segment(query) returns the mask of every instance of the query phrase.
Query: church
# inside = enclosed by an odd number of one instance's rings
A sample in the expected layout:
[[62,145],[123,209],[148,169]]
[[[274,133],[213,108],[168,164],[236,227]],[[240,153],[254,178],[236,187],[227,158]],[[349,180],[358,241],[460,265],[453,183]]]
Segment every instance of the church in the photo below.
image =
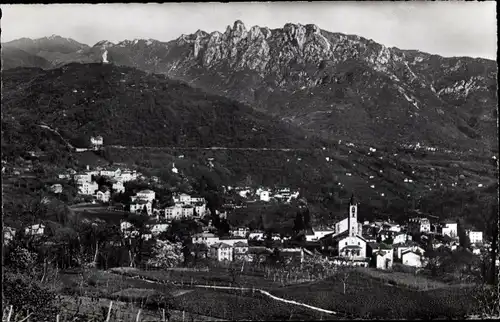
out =
[[336,225],[337,229],[335,233],[325,236],[320,240],[323,251],[341,260],[353,262],[363,262],[367,260],[366,255],[366,247],[367,243],[366,239],[362,237],[361,223],[359,223],[357,219],[358,213],[358,204],[353,195],[350,200],[348,216]]

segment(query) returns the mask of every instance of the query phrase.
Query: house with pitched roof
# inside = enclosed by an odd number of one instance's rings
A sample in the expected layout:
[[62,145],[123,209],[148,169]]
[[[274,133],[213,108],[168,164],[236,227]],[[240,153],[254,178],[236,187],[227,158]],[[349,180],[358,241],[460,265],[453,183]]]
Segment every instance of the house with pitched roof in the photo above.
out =
[[466,233],[469,238],[471,244],[476,244],[476,243],[480,244],[483,243],[483,232],[481,231],[477,231],[467,230],[467,232]]
[[396,258],[401,259],[402,254],[403,252],[408,250],[417,251],[423,254],[425,251],[419,244],[413,241],[407,241],[407,242],[399,244],[393,244],[393,247],[395,251],[395,254]]
[[125,192],[125,188],[122,181],[114,180],[112,182],[112,188],[114,192],[119,193],[123,193]]
[[151,202],[155,199],[156,195],[154,191],[147,189],[146,190],[142,190],[136,193],[135,198],[136,198],[149,201],[150,202]]
[[431,231],[431,224],[429,218],[424,218],[418,217],[416,218],[411,218],[409,221],[408,226],[408,230],[412,233],[426,233]]
[[94,194],[99,187],[97,183],[98,182],[91,181],[93,182],[88,181],[90,182],[83,181],[85,182],[80,182],[77,187],[78,187],[78,190],[79,194],[88,195],[94,195]]
[[452,238],[456,238],[458,235],[458,225],[456,221],[450,220],[444,220],[438,228],[438,233],[448,236]]
[[230,230],[230,234],[235,237],[247,238],[246,237],[247,235],[250,231],[250,229],[246,227],[239,227]]
[[383,243],[368,243],[367,250],[367,256],[371,258],[371,264],[378,269],[388,270],[392,268],[394,257],[394,253],[392,245],[390,245]]
[[233,248],[232,246],[222,242],[220,242],[214,244],[210,246],[210,257],[215,259],[218,261],[232,261],[233,259]]
[[423,267],[424,265],[424,261],[423,252],[422,254],[419,250],[415,250],[410,249],[403,251],[401,254],[401,260],[403,265],[414,267]]
[[404,232],[400,232],[393,236],[393,244],[400,244],[404,243],[408,241],[412,241],[412,236]]
[[130,204],[130,212],[135,213],[141,213],[146,209],[147,214],[150,215],[153,213],[152,208],[152,203],[146,200],[137,199]]
[[192,236],[192,242],[193,244],[200,243],[207,244],[205,245],[210,246],[212,245],[220,242],[220,238],[214,234],[210,233],[200,233]]
[[44,235],[46,227],[44,224],[34,224],[36,225],[32,225],[25,228],[25,234],[31,236],[40,236]]
[[95,196],[98,201],[105,203],[109,202],[111,194],[110,193],[109,189],[105,188],[106,187],[101,187],[98,191],[97,189]]

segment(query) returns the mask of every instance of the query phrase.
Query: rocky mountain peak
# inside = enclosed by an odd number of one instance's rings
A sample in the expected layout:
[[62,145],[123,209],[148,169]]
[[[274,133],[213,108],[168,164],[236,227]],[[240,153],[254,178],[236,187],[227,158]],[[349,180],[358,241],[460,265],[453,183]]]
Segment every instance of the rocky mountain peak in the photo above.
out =
[[236,31],[241,33],[246,32],[246,28],[244,24],[241,20],[236,20],[233,25],[232,31]]

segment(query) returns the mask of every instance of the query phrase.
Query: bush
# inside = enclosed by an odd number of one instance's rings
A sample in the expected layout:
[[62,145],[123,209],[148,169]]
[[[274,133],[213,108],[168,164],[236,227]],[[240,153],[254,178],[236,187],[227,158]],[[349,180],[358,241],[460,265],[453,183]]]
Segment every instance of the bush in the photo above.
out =
[[31,321],[54,321],[59,309],[59,297],[52,291],[43,286],[38,282],[29,278],[27,275],[7,272],[4,276],[3,285],[3,301],[4,306],[13,305],[13,316],[18,314],[22,317],[26,317],[31,313]]

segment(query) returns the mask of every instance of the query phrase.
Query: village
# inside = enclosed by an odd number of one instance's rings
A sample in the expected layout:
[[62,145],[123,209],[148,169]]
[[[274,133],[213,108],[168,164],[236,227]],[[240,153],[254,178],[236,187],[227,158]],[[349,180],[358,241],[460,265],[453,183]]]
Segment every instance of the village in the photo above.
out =
[[[76,187],[79,195],[93,205],[100,204],[114,211],[122,211],[149,216],[148,224],[149,232],[141,234],[129,221],[121,220],[120,229],[124,238],[138,238],[147,239],[158,238],[167,231],[173,221],[189,219],[197,221],[202,228],[202,232],[194,234],[191,239],[193,246],[191,254],[197,258],[205,258],[221,262],[244,261],[262,261],[277,250],[282,257],[301,262],[307,261],[308,257],[319,256],[335,264],[369,267],[390,271],[395,263],[414,268],[425,267],[429,261],[427,254],[433,251],[442,250],[454,251],[460,245],[457,221],[433,221],[422,214],[403,223],[398,223],[386,220],[358,221],[358,204],[354,196],[352,196],[344,219],[327,228],[312,227],[301,232],[302,238],[275,233],[267,234],[262,231],[253,231],[248,227],[230,227],[229,236],[221,236],[209,220],[207,225],[202,219],[212,216],[205,198],[191,194],[176,192],[172,194],[172,204],[162,208],[158,200],[161,196],[151,189],[140,190],[131,195],[127,203],[113,203],[113,196],[126,193],[125,183],[141,179],[149,179],[137,171],[126,168],[110,167],[97,167],[91,169],[88,165],[84,171],[69,169],[58,175],[58,179],[72,182]],[[303,208],[305,203],[298,192],[288,188],[248,187],[237,187],[223,186],[224,193],[236,193],[244,202],[239,204],[225,205],[225,209],[215,210],[218,218],[223,219],[227,218],[227,209],[236,208],[245,208],[247,204],[258,202],[265,203],[273,202],[282,203],[299,202]],[[488,251],[488,245],[483,242],[483,232],[467,229],[466,234],[470,242],[470,252],[480,256]],[[45,227],[42,223],[25,228],[25,233],[29,235],[43,235]],[[90,138],[94,149],[99,149],[102,144],[102,137]],[[61,193],[63,188],[61,184],[53,184],[49,190],[56,194]],[[4,229],[4,236],[8,231],[7,241],[16,233],[13,229]],[[106,178],[106,183],[101,185],[96,181],[99,177]],[[172,164],[171,172],[176,174],[180,171]],[[157,182],[159,178],[149,178],[153,182]]]
[[[395,262],[409,267],[418,268],[427,266],[429,258],[425,255],[437,250],[455,251],[460,245],[457,220],[449,220],[441,222],[427,218],[422,212],[419,217],[410,218],[406,223],[398,223],[388,220],[358,221],[358,204],[353,196],[350,201],[345,218],[329,227],[311,227],[300,232],[301,238],[275,233],[267,234],[263,231],[251,231],[249,227],[230,227],[228,236],[221,236],[210,219],[206,225],[202,219],[212,216],[204,197],[174,191],[170,205],[164,207],[157,201],[161,196],[151,189],[135,190],[126,203],[113,203],[113,196],[126,193],[125,183],[137,180],[148,180],[153,183],[159,181],[158,177],[148,178],[138,171],[124,167],[112,166],[91,168],[87,165],[85,170],[79,171],[68,169],[57,175],[57,179],[70,182],[76,187],[78,195],[89,204],[105,206],[108,210],[147,215],[149,232],[140,234],[132,224],[123,219],[120,223],[120,230],[125,238],[142,238],[147,240],[157,238],[167,231],[173,220],[195,220],[202,228],[202,232],[192,235],[193,254],[197,258],[207,258],[221,262],[230,261],[262,261],[277,249],[283,257],[304,262],[309,257],[318,255],[334,263],[390,270]],[[299,191],[294,191],[289,188],[249,187],[239,187],[223,186],[224,194],[238,195],[243,202],[236,204],[226,204],[220,209],[215,210],[215,215],[220,219],[226,219],[229,210],[237,208],[243,208],[252,203],[285,203],[298,202],[304,207]],[[487,252],[489,246],[483,241],[483,232],[466,228],[465,233],[469,241],[471,253],[480,256]],[[26,228],[25,233],[29,235],[44,235],[45,226],[41,223]],[[103,137],[90,137],[91,150],[100,150],[103,146]],[[12,239],[15,234],[14,228],[4,227],[4,240]],[[64,187],[60,184],[53,184],[48,189],[55,194],[61,194]],[[176,175],[180,172],[173,162],[171,172]],[[98,183],[98,178],[105,178],[104,182]]]

